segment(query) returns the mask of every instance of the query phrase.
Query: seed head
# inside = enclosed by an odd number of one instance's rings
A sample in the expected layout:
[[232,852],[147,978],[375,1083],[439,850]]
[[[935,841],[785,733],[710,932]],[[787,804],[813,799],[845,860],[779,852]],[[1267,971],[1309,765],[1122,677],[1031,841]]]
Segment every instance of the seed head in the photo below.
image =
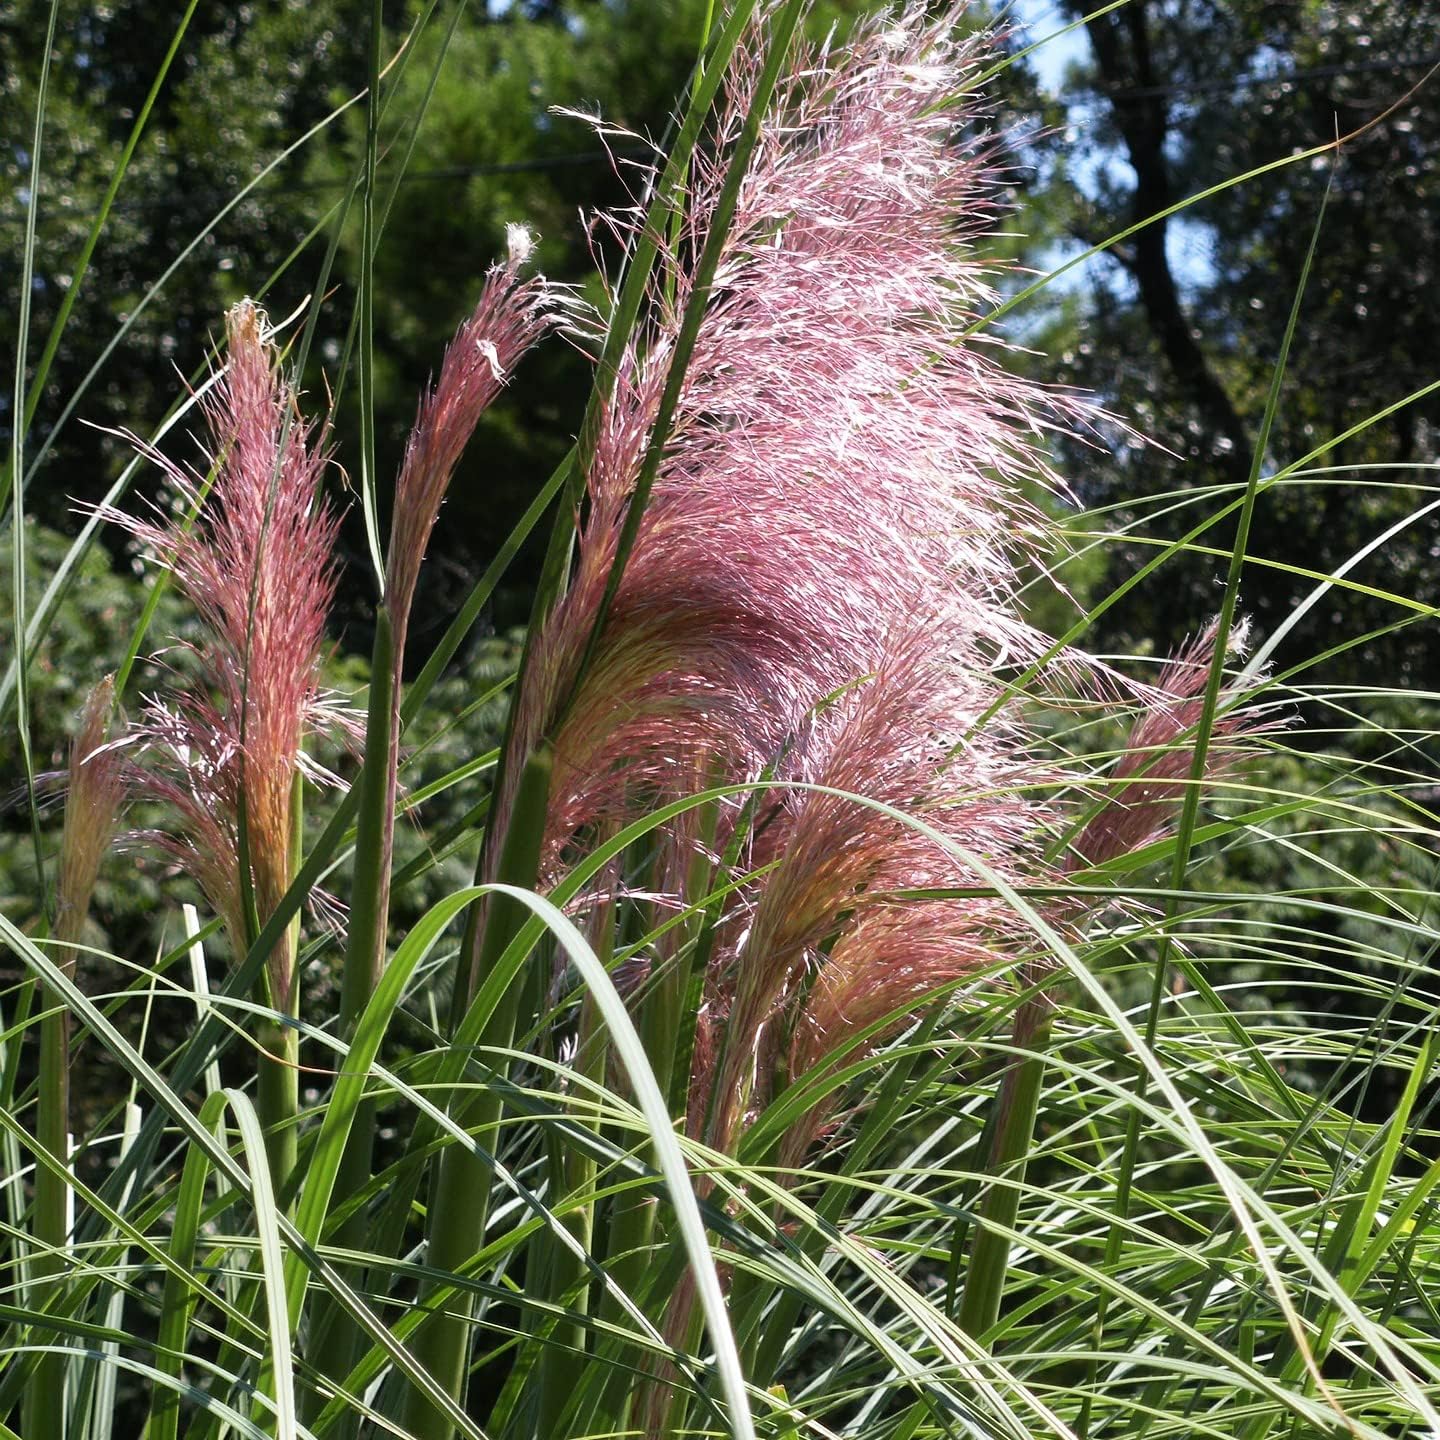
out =
[[[262,312],[246,300],[227,314],[227,366],[204,403],[212,447],[213,486],[205,493],[197,477],[155,454],[178,493],[195,515],[193,526],[176,520],[144,521],[120,513],[113,516],[156,551],[198,611],[208,636],[194,652],[204,688],[167,703],[149,703],[141,727],[150,791],[176,807],[181,832],[162,843],[199,881],[213,906],[229,923],[236,944],[245,943],[238,842],[243,824],[260,924],[277,908],[292,876],[291,821],[295,776],[308,765],[301,746],[309,728],[334,721],[334,710],[318,689],[318,664],[336,578],[334,548],[339,517],[319,492],[326,456],[278,370]],[[273,989],[279,1003],[288,997],[290,978],[283,956],[272,958]]]
[[445,355],[437,382],[422,400],[398,479],[386,572],[386,595],[395,629],[397,653],[402,651],[415,585],[432,530],[458,461],[482,414],[500,393],[518,361],[554,322],[556,312],[550,304],[551,291],[542,278],[521,280],[520,269],[533,250],[533,238],[524,226],[507,225],[509,260],[491,269],[473,313],[461,326]]
[[[1103,805],[1073,842],[1074,868],[1098,866],[1160,840],[1174,822],[1193,772],[1193,737],[1204,710],[1204,697],[1219,631],[1214,621],[1169,659],[1133,728],[1119,760],[1108,779]],[[1275,725],[1246,702],[1245,689],[1234,683],[1222,685],[1206,757],[1205,783],[1219,779],[1255,751],[1254,740]],[[1230,649],[1243,653],[1245,634],[1243,627],[1232,636]]]
[[[71,745],[60,868],[57,889],[56,935],[71,944],[80,938],[101,864],[112,842],[116,821],[127,792],[126,763],[121,735],[110,735],[114,697],[113,677],[105,677],[90,691],[78,729]],[[73,953],[61,957],[61,965],[74,966]]]
[[[966,332],[992,298],[988,270],[966,246],[991,217],[997,173],[984,145],[956,144],[956,116],[937,111],[975,64],[976,48],[914,9],[885,29],[862,26],[844,51],[801,48],[769,111],[724,247],[653,490],[606,621],[581,673],[695,280],[691,264],[713,227],[730,150],[747,111],[764,43],[759,30],[733,68],[712,138],[697,154],[676,248],[663,254],[644,321],[618,368],[590,455],[576,570],[569,592],[538,638],[518,703],[512,758],[549,738],[557,757],[551,855],[588,826],[610,824],[673,794],[698,774],[732,780],[757,776],[800,730],[816,704],[884,664],[894,631],[919,614],[951,617],[956,625],[936,643],[955,647],[961,664],[983,670],[994,655],[1033,656],[1042,643],[1011,606],[1022,535],[1033,520],[1020,488],[1046,473],[1035,445],[1045,398],[1008,374]],[[505,791],[495,807],[502,826],[513,797]]]

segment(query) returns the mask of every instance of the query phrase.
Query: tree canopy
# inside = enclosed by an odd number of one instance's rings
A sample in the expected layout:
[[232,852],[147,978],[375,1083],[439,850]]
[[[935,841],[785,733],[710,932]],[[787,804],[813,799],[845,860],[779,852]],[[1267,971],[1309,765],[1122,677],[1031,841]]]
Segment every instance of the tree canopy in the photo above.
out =
[[[1084,501],[1142,503],[1158,495],[1245,483],[1313,227],[1322,229],[1264,464],[1267,472],[1308,455],[1326,472],[1267,493],[1259,509],[1244,599],[1264,630],[1280,624],[1314,584],[1393,526],[1399,535],[1294,627],[1295,654],[1314,655],[1342,592],[1384,636],[1332,664],[1332,673],[1400,679],[1434,673],[1433,640],[1411,621],[1437,600],[1437,524],[1414,482],[1433,449],[1436,401],[1430,394],[1375,425],[1369,417],[1432,382],[1436,350],[1437,120],[1428,85],[1434,6],[1193,0],[1129,0],[1058,44],[1073,59],[1048,92],[1030,55],[1001,77],[999,124],[1018,140],[1019,258],[1039,268],[1140,226],[1007,318],[1008,331],[1038,352],[1025,362],[1047,379],[1092,390],[1125,426],[1063,449],[1060,472]],[[30,353],[36,356],[67,297],[75,305],[37,395],[27,453],[39,461],[27,508],[48,525],[74,529],[73,504],[98,499],[130,451],[117,426],[149,434],[164,413],[176,365],[194,375],[224,306],[249,292],[281,318],[312,302],[327,239],[342,226],[306,382],[316,393],[342,385],[357,280],[358,206],[345,206],[364,143],[363,107],[342,108],[363,89],[365,37],[340,5],[194,6],[74,297],[76,264],[174,37],[123,1],[61,14],[49,76],[48,162],[39,207]],[[389,474],[428,372],[517,220],[539,232],[541,266],[594,298],[597,267],[616,263],[583,216],[630,193],[688,73],[705,6],[641,0],[612,5],[568,1],[453,14],[415,4],[388,6],[394,92],[381,138],[385,230],[375,276],[379,472]],[[572,437],[586,383],[586,357],[558,343],[535,358],[487,422],[452,498],[428,584],[437,615],[485,561]],[[48,6],[12,4],[0,35],[6,77],[0,232],[17,255],[25,218],[30,119]],[[1161,647],[1205,611],[1215,557],[1195,554],[1181,583],[1143,590],[1117,622],[1125,635]],[[1012,51],[1085,14],[1082,0],[1022,8]],[[360,564],[345,590],[356,649],[364,645],[369,597]],[[521,618],[534,556],[496,603],[501,627]],[[14,350],[17,265],[0,275],[7,352]],[[1144,562],[1139,540],[1107,550],[1112,578]],[[1184,507],[1142,525],[1150,540],[1174,537],[1187,524]],[[336,413],[342,458],[354,419],[343,402]],[[574,112],[599,114],[620,133],[599,134]],[[1152,216],[1218,186],[1168,222]],[[833,7],[816,22],[844,24],[854,5]],[[358,560],[364,539],[352,517],[349,545]],[[1342,146],[1286,165],[1340,135]]]

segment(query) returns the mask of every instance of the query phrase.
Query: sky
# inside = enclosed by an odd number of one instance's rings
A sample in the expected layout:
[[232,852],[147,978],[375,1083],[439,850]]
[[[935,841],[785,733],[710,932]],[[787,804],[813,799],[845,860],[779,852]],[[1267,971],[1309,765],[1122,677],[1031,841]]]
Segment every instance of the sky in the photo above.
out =
[[[1051,0],[1013,0],[1010,13],[1026,34],[1027,43],[1039,46],[1025,58],[1046,91],[1058,99],[1066,99],[1066,73],[1071,65],[1089,60],[1089,45],[1082,26],[1066,30],[1072,19]],[[1167,232],[1167,252],[1177,281],[1183,291],[1210,283],[1214,277],[1207,228],[1201,221],[1182,217],[1170,221]],[[1129,167],[1120,154],[1096,148],[1086,164],[1072,166],[1071,175],[1083,192],[1088,174],[1094,177],[1107,167],[1119,167],[1128,183]],[[1074,136],[1079,143],[1083,118],[1072,105],[1069,109]]]
[[[1057,96],[1062,93],[1065,68],[1075,61],[1086,59],[1088,46],[1082,29],[1077,28],[1050,40],[1026,58],[1045,88]],[[1028,33],[1029,43],[1045,40],[1069,23],[1051,0],[1015,0],[1011,12]]]

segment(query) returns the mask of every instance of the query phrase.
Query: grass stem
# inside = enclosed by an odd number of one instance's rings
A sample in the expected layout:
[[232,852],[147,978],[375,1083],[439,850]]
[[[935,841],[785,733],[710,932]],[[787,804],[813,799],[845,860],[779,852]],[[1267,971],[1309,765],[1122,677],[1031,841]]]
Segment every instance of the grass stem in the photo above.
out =
[[1008,1269],[1011,1232],[1014,1228],[1037,1114],[1045,1065],[1043,1054],[1050,1032],[1050,1002],[1043,993],[1026,997],[1016,1012],[1011,1035],[1016,1057],[1003,1075],[997,1099],[997,1118],[987,1167],[993,1180],[1004,1182],[992,1184],[982,1202],[961,1298],[960,1325],[976,1340],[988,1333],[998,1320]]
[[[60,996],[44,986],[41,1001],[39,1076],[36,1128],[37,1146],[64,1166],[68,1166],[70,1126],[69,1015]],[[38,1161],[35,1166],[33,1230],[38,1249],[31,1268],[32,1286],[28,1304],[40,1312],[62,1287],[66,1264],[63,1254],[69,1241],[70,1189],[62,1173]],[[32,1384],[26,1390],[24,1409],[24,1433],[36,1440],[64,1440],[69,1427],[66,1356],[51,1352],[40,1357]],[[67,924],[75,912],[63,910],[55,937],[61,946],[59,962],[68,977],[73,977],[78,924]],[[36,1337],[42,1343],[60,1338],[41,1332]]]
[[[572,1378],[587,1349],[587,1329],[583,1317],[589,1313],[589,1269],[582,1256],[552,1240],[549,1247],[553,1251],[547,1274],[551,1302],[568,1310],[567,1316],[556,1323],[540,1361],[537,1437],[559,1436],[563,1415],[573,1392]],[[557,1201],[584,1199],[561,1216],[561,1223],[586,1255],[593,1252],[594,1218],[593,1194],[597,1170],[595,1158],[576,1145],[566,1143],[564,1135],[552,1127],[549,1138],[551,1174]],[[594,1082],[603,1081],[608,1053],[607,1035],[591,992],[587,990],[582,1004],[574,1067],[576,1074]],[[613,935],[613,923],[600,930]],[[597,952],[602,961],[606,958],[602,949]]]
[[[339,1036],[349,1044],[357,1023],[374,990],[385,961],[398,763],[398,689],[393,638],[388,607],[377,607],[363,764],[358,781],[359,801],[349,927],[341,984]],[[326,1302],[317,1316],[313,1360],[320,1372],[336,1383],[343,1380],[355,1364],[361,1332],[333,1301]],[[333,1194],[342,1201],[363,1189],[372,1175],[376,1105],[367,1100],[357,1109],[341,1160]],[[370,1237],[367,1212],[358,1209],[332,1233],[332,1243],[343,1249],[365,1249]]]
[[[427,1213],[427,1265],[442,1274],[459,1272],[481,1247],[488,1221],[493,1185],[491,1165],[472,1148],[450,1144],[441,1155]],[[534,888],[545,828],[553,762],[549,746],[542,746],[527,758],[519,782],[513,815],[500,856],[498,881],[519,887]],[[458,1294],[416,1334],[414,1355],[453,1399],[463,1404],[470,1336],[471,1300]],[[496,964],[529,916],[525,906],[506,895],[493,896],[483,925],[477,972],[482,978]],[[461,1126],[493,1147],[502,1104],[499,1088],[491,1085],[474,1092],[461,1088],[452,1102],[451,1114]],[[503,1050],[513,1043],[526,976],[523,971],[510,983],[481,1035],[481,1048]],[[418,1440],[451,1440],[452,1421],[415,1388],[408,1391],[403,1425]]]

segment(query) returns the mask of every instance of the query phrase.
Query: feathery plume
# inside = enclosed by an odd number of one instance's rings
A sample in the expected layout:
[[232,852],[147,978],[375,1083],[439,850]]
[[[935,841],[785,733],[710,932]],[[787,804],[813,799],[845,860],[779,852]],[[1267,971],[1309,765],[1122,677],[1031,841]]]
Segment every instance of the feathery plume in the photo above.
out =
[[491,268],[475,309],[458,330],[445,355],[437,382],[422,399],[397,482],[386,570],[386,601],[391,613],[397,654],[402,653],[416,581],[441,506],[458,461],[482,414],[498,396],[519,360],[554,323],[553,291],[541,277],[522,281],[519,272],[534,250],[534,238],[523,225],[507,225],[508,260]]
[[[205,494],[198,478],[151,451],[197,522],[146,521],[111,511],[111,516],[155,550],[198,611],[208,633],[206,644],[194,650],[205,687],[171,703],[149,702],[140,727],[148,791],[175,807],[181,833],[159,841],[195,879],[230,927],[233,943],[243,946],[246,934],[239,840],[244,825],[256,908],[261,925],[278,906],[292,878],[292,802],[297,773],[319,773],[302,752],[306,731],[338,722],[337,712],[318,686],[318,664],[337,573],[333,555],[339,516],[320,494],[325,451],[299,413],[294,392],[280,377],[262,313],[246,300],[227,313],[227,367],[204,404],[213,449],[214,487]],[[270,958],[272,1000],[281,1009],[289,1003],[291,979],[287,947],[281,945]]]
[[[527,756],[554,752],[541,880],[556,875],[570,848],[704,782],[770,782],[748,835],[736,836],[740,805],[724,813],[713,848],[739,844],[740,868],[765,877],[737,889],[719,916],[692,1061],[688,1129],[731,1154],[779,1075],[793,1082],[887,1020],[1006,959],[1028,960],[1034,937],[991,885],[1057,881],[1039,841],[1064,829],[1056,776],[1006,709],[1000,672],[1048,652],[1018,604],[1018,574],[1046,526],[1024,491],[1054,482],[1040,448],[1047,430],[1069,425],[1085,408],[1008,374],[973,329],[992,302],[991,276],[973,248],[998,213],[994,140],[975,137],[976,105],[957,105],[988,53],[985,37],[961,34],[960,11],[914,4],[858,24],[843,47],[797,45],[764,116],[708,293],[699,294],[693,260],[711,244],[726,178],[764,68],[771,7],[764,7],[731,65],[710,139],[695,151],[671,249],[662,248],[642,321],[619,360],[586,452],[585,497],[572,584],[532,642],[492,822],[505,834]],[[1170,820],[1166,746],[1195,722],[1206,664],[1203,643],[1169,671],[1118,772],[1117,803],[1076,844],[1088,862],[1144,843]],[[672,885],[703,851],[690,824],[664,834],[653,875]],[[702,312],[673,416],[661,416],[662,399],[692,304]],[[838,1101],[824,1101],[798,1122],[782,1146],[782,1164],[797,1163]],[[669,429],[628,556],[619,549],[662,419]],[[1234,708],[1219,723],[1215,758],[1223,765],[1254,722]],[[1041,676],[1041,687],[1100,675],[1099,662],[1073,655]],[[653,1385],[642,1402],[648,1434],[669,1434],[666,1396]],[[683,1290],[666,1314],[666,1336],[684,1345],[691,1307]],[[625,240],[638,236],[638,212],[606,221]],[[1051,918],[1073,928],[1077,913],[1058,901]],[[917,816],[953,848],[895,817]],[[955,886],[971,892],[945,901],[927,893]]]
[[[56,937],[72,944],[80,939],[102,860],[111,845],[117,818],[127,792],[126,762],[119,737],[109,735],[115,695],[113,677],[105,677],[89,693],[70,752],[61,857],[57,886]],[[58,958],[63,968],[73,968],[75,956],[69,949]]]
[[[985,268],[964,246],[992,211],[996,175],[984,144],[957,144],[955,117],[937,111],[975,64],[973,45],[913,10],[884,26],[863,26],[845,50],[805,50],[781,84],[741,191],[649,505],[585,674],[580,674],[694,281],[685,259],[702,248],[718,202],[730,145],[743,122],[764,38],[758,33],[731,74],[713,145],[696,162],[678,247],[665,256],[651,292],[650,321],[622,360],[595,438],[575,579],[539,639],[518,705],[512,757],[552,739],[557,763],[549,853],[591,822],[666,797],[696,773],[747,779],[777,754],[819,701],[881,665],[891,629],[917,613],[947,614],[959,628],[939,640],[973,668],[1039,653],[1040,640],[1011,607],[1017,553],[1035,519],[1020,495],[1023,480],[1047,478],[1033,441],[1043,428],[1037,396],[964,335],[992,297]],[[504,792],[495,811],[502,825],[514,796]]]
[[[1173,823],[1191,775],[1193,752],[1186,738],[1192,737],[1203,713],[1205,692],[1218,636],[1217,622],[1213,623],[1181,648],[1166,664],[1126,742],[1125,748],[1108,781],[1103,804],[1074,840],[1072,868],[1095,867],[1160,840]],[[1244,703],[1244,690],[1227,683],[1221,689],[1207,756],[1205,781],[1217,780],[1254,752],[1254,739],[1275,725]],[[1243,653],[1248,635],[1243,627],[1230,635],[1230,650]]]
[[[1084,411],[1005,372],[970,328],[992,299],[989,276],[968,246],[996,217],[993,140],[962,138],[954,102],[975,72],[984,43],[915,6],[860,26],[843,49],[800,47],[767,115],[724,248],[653,491],[596,644],[589,646],[693,281],[684,259],[703,249],[764,50],[762,24],[731,70],[713,144],[696,160],[678,247],[662,256],[647,325],[622,360],[595,439],[574,580],[537,642],[516,717],[514,756],[549,738],[556,752],[547,855],[554,866],[573,837],[611,827],[710,778],[804,777],[921,815],[1010,883],[1051,880],[1036,841],[1063,821],[1055,804],[1021,796],[1041,776],[1022,728],[987,715],[1001,696],[996,669],[1036,658],[1048,643],[1022,619],[1016,576],[1044,522],[1023,498],[1024,485],[1053,481],[1038,447],[1045,431]],[[710,1143],[728,1146],[782,1058],[794,1077],[903,1005],[1029,947],[1024,927],[997,898],[901,901],[899,892],[986,881],[963,875],[932,841],[854,802],[812,793],[784,800],[761,851],[784,857],[762,888],[736,898],[708,985],[706,1023],[725,1034],[724,1066],[701,1028],[689,1124],[711,1112]],[[1118,775],[1148,788],[1119,794],[1127,820],[1106,843],[1132,849],[1170,818],[1149,788],[1164,777],[1130,755]],[[1205,669],[1193,654],[1168,675],[1154,717],[1131,741],[1149,749],[1194,721],[1183,679]],[[1217,762],[1251,724],[1233,709],[1218,733]],[[1101,675],[1098,663],[1075,655],[1056,668],[1065,682]]]
[[352,1022],[384,967],[400,746],[401,689],[409,622],[420,569],[456,466],[484,411],[497,398],[519,360],[557,320],[556,291],[540,277],[523,282],[519,269],[533,251],[533,239],[525,226],[507,226],[509,257],[490,269],[477,304],[447,349],[436,384],[422,397],[397,480],[382,607],[378,610],[372,666],[371,723],[366,735],[368,752],[360,781],[362,801],[358,823],[355,886],[368,892],[353,911],[359,918],[349,934],[341,1006],[343,1025]]
[[905,997],[915,999],[992,961],[1015,944],[1015,926],[998,903],[977,896],[939,903],[906,899],[905,892],[957,885],[986,886],[986,876],[959,864],[940,842],[897,817],[909,814],[1014,882],[1034,867],[1035,838],[1044,813],[1021,794],[1032,768],[1020,737],[990,726],[962,749],[961,737],[994,693],[989,678],[967,673],[936,649],[933,621],[896,638],[880,670],[815,715],[780,778],[818,787],[783,795],[750,863],[772,855],[780,861],[756,899],[744,931],[712,967],[711,1024],[723,1024],[725,1058],[713,1104],[708,1096],[711,1077],[697,1071],[694,1097],[712,1111],[708,1139],[723,1149],[767,1095],[769,1079],[784,1060],[797,1077],[852,1033],[891,1013]]
[[[996,718],[1000,669],[1041,655],[1048,643],[1022,618],[1016,576],[1044,522],[1023,497],[1024,486],[1053,482],[1039,448],[1045,432],[1084,411],[1006,372],[970,330],[992,300],[989,274],[969,245],[992,226],[997,207],[993,140],[965,138],[954,102],[976,72],[985,42],[917,5],[858,26],[843,49],[800,45],[766,115],[727,235],[648,504],[608,609],[601,610],[694,280],[687,260],[704,249],[765,50],[765,15],[731,67],[712,140],[696,157],[675,250],[662,252],[645,322],[621,360],[594,437],[573,583],[540,634],[518,698],[511,761],[549,741],[556,755],[545,854],[552,874],[574,838],[607,830],[708,778],[730,781],[806,779],[917,813],[1010,883],[1051,880],[1036,839],[1062,826],[1057,804],[1023,796],[1040,775],[1023,728]],[[1022,927],[998,899],[901,900],[901,892],[984,882],[914,830],[850,800],[812,793],[785,798],[746,858],[784,857],[762,886],[740,892],[724,920],[696,1053],[690,1124],[725,1149],[758,1103],[775,1064],[799,1074],[884,1017],[1028,945]],[[1089,843],[1133,849],[1169,820],[1163,769],[1127,755],[1112,819],[1087,830]],[[1178,660],[1131,745],[1156,751],[1194,720],[1199,652]],[[1064,682],[1101,675],[1099,663],[1074,655],[1055,668]],[[1217,761],[1251,724],[1235,710],[1220,724]],[[660,873],[683,875],[692,838],[676,835]],[[520,764],[510,763],[495,822],[505,825]]]

